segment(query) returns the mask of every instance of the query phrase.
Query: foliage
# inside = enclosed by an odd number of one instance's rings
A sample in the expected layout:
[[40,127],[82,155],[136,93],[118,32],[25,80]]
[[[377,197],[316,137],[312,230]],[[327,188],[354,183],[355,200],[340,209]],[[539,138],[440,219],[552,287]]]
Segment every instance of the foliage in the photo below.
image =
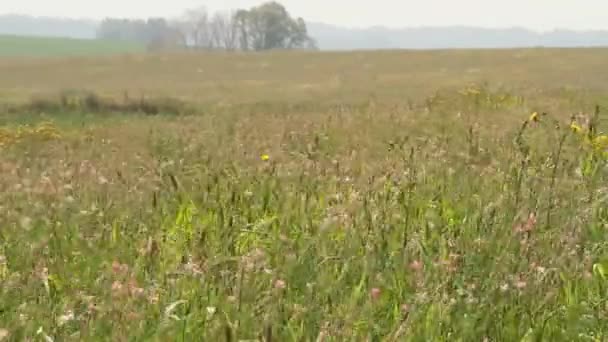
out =
[[290,48],[288,49],[308,47],[314,45],[312,39],[308,36],[305,21],[301,18],[293,19],[282,5],[276,2],[268,2],[248,10],[240,10],[236,12],[234,21],[237,23],[239,32],[241,32],[241,49],[246,50],[256,50],[254,51]]
[[308,36],[306,24],[302,18],[293,19],[282,4],[275,2],[268,2],[247,10],[241,9],[224,13],[220,12],[210,15],[205,8],[201,8],[189,10],[179,19],[171,23],[161,18],[151,18],[147,20],[107,19],[101,23],[98,33],[99,38],[115,40],[137,41],[145,44],[151,48],[162,48],[191,47],[200,49],[245,50],[252,50],[256,51],[278,49],[315,48],[314,40]]
[[71,91],[62,91],[58,96],[50,97],[36,97],[25,103],[7,108],[8,113],[85,113],[141,113],[149,115],[175,115],[190,114],[196,110],[184,102],[173,98],[156,98],[152,99],[143,97],[139,98],[132,98],[125,92],[123,99],[119,101],[110,97],[103,97],[93,92],[73,90]]
[[0,148],[6,147],[24,142],[26,143],[30,143],[34,140],[40,140],[44,141],[60,139],[62,135],[56,126],[49,122],[41,122],[34,127],[26,126],[19,126],[13,129],[0,127]]

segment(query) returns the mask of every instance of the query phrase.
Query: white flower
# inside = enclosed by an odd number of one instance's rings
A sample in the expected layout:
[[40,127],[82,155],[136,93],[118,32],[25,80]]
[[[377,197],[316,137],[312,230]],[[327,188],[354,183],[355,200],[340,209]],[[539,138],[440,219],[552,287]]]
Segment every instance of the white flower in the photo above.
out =
[[58,319],[58,323],[57,321],[58,326],[62,326],[67,323],[75,319],[75,317],[73,311],[70,310],[65,313],[67,314],[61,315]]
[[211,319],[213,317],[217,310],[216,307],[208,307],[206,308],[207,314],[207,319]]

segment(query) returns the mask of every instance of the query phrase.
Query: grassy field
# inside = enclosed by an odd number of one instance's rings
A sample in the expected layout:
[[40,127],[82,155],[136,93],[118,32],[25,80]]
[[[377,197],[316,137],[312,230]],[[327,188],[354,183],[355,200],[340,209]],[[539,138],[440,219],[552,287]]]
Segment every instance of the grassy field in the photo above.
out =
[[110,55],[143,52],[145,47],[136,43],[76,39],[62,38],[30,37],[0,35],[0,57],[58,57],[81,56]]
[[601,341],[608,339],[608,184],[606,123],[608,74],[603,72],[608,50],[530,50],[336,53],[189,54],[30,60],[0,59],[0,329],[0,339],[15,340],[294,341]]

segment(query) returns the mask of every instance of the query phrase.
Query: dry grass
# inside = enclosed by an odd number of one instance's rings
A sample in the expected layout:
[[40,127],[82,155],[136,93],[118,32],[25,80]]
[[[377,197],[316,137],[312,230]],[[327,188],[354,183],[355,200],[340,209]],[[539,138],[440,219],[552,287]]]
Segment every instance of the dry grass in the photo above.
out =
[[494,86],[507,86],[525,95],[535,95],[539,92],[568,88],[606,91],[608,77],[601,72],[608,55],[608,49],[539,49],[528,50],[405,52],[309,53],[280,52],[265,54],[187,54],[109,57],[60,59],[38,59],[22,60],[0,59],[0,99],[26,99],[33,95],[54,95],[58,90],[73,89],[87,89],[101,94],[122,97],[126,91],[136,98],[145,95],[153,97],[174,97],[202,103],[239,104],[257,102],[313,102],[319,104],[340,104],[366,101],[371,95],[383,103],[402,103],[406,100],[416,101],[442,88],[460,88],[465,84],[487,82]]
[[[607,338],[605,292],[608,273],[606,142],[602,112],[596,115],[596,105],[605,105],[606,75],[600,71],[608,50],[546,50],[346,53],[342,54],[177,55],[63,60],[0,61],[0,93],[21,111],[2,114],[4,144],[0,156],[0,335],[16,340],[50,337],[56,340],[257,340],[261,341],[404,340],[507,340],[603,340]],[[88,89],[122,104],[124,94],[179,98],[195,104],[197,113],[189,115],[145,115],[128,112],[128,107],[93,107],[58,104],[52,109],[31,106],[31,95],[55,98],[66,89]]]

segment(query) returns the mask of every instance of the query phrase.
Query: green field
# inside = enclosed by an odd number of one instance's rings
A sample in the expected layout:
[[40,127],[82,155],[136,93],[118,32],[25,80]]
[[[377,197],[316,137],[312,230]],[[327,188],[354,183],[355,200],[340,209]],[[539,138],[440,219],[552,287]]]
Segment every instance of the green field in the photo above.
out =
[[336,53],[280,52],[250,54],[196,53],[36,59],[0,58],[0,238],[0,340],[117,341],[599,341],[608,340],[608,74],[604,71],[608,49],[534,49],[414,52],[400,51]]
[[0,35],[0,57],[55,57],[107,55],[140,52],[144,51],[145,47],[137,43],[109,41],[76,39],[62,38],[30,37]]

